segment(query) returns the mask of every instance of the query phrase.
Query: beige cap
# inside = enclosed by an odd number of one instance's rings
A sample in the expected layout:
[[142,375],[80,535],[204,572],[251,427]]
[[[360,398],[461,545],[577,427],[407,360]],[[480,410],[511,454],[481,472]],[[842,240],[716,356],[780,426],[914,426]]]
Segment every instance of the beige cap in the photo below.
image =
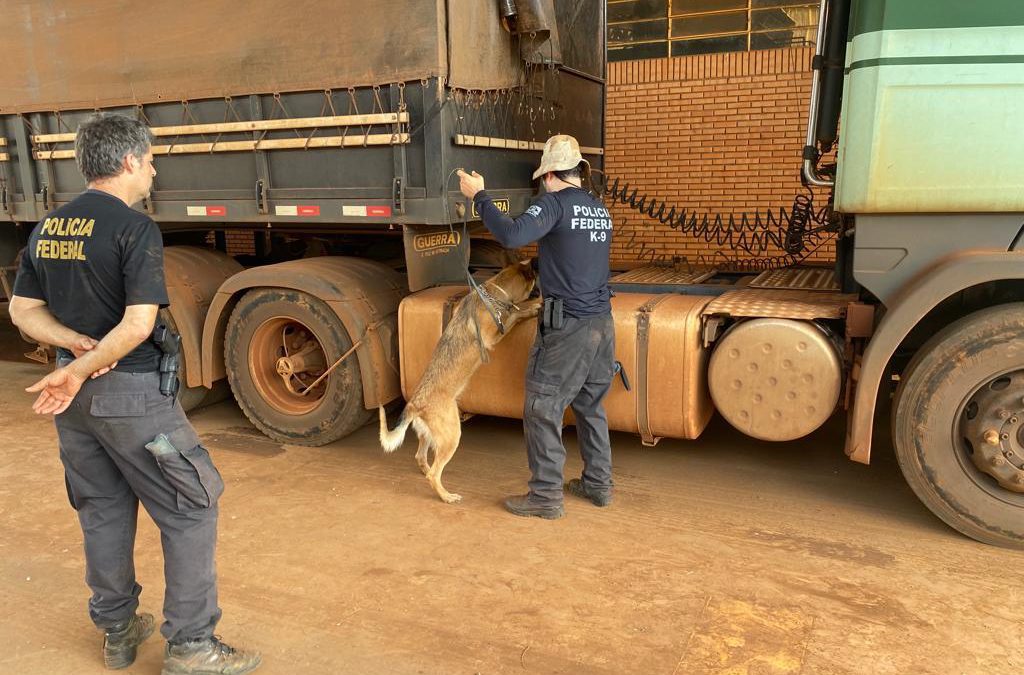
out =
[[549,172],[562,171],[575,168],[583,161],[589,170],[589,162],[582,158],[580,147],[576,139],[569,135],[555,135],[548,139],[545,144],[540,167],[533,173],[533,180]]

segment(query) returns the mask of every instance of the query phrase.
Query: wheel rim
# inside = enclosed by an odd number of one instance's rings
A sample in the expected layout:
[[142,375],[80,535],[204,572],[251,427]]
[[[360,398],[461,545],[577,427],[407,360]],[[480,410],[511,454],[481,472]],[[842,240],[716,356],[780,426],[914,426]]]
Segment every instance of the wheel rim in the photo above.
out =
[[998,499],[1024,508],[1024,368],[996,375],[974,389],[963,401],[958,410],[954,430],[956,447],[961,448],[957,458],[965,472],[984,490]]
[[248,355],[249,370],[254,384],[261,397],[274,409],[288,415],[304,415],[316,409],[322,403],[330,383],[330,375],[320,379],[327,369],[327,357],[321,341],[310,328],[291,317],[274,317],[264,322],[256,329],[249,344]]

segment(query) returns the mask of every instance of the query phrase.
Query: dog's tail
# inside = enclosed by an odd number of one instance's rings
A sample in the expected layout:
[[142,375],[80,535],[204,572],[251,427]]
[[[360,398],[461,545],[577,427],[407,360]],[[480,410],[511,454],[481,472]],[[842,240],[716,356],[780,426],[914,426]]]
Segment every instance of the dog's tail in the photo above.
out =
[[381,445],[385,452],[392,452],[399,448],[403,442],[408,428],[416,416],[414,412],[410,410],[408,406],[404,409],[397,425],[394,430],[388,430],[386,415],[384,407],[379,406],[380,428],[379,436]]

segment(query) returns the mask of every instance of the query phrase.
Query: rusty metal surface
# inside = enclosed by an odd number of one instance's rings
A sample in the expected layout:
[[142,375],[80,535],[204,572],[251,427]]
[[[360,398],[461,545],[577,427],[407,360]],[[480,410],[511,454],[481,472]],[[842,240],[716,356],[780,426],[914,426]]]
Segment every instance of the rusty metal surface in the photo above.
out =
[[[700,341],[701,312],[708,300],[706,296],[669,295],[650,313],[647,372],[651,374],[647,383],[648,417],[652,433],[658,437],[690,439],[697,438],[710,420],[713,408],[707,389],[706,372],[708,353]],[[460,407],[464,412],[521,418],[525,399],[525,371],[530,348],[536,333],[536,320],[530,320],[517,325],[496,347],[489,363],[482,366],[473,377],[460,399]],[[448,297],[465,292],[465,288],[452,286],[425,290],[409,296],[402,302],[399,313],[402,391],[409,397],[426,368],[434,348],[441,335],[444,307]],[[657,295],[619,293],[612,300],[616,334],[616,355],[631,380],[632,390],[627,392],[617,377],[604,403],[610,429],[639,434],[638,410],[637,323],[638,309]],[[566,417],[566,423],[572,424],[571,411]]]
[[[532,63],[544,64],[551,63],[562,63],[563,58],[558,24],[555,19],[555,0],[515,0],[517,11],[516,27],[520,40],[520,54],[523,59]],[[574,4],[565,0],[560,0],[564,4]]]
[[836,345],[820,328],[809,322],[786,319],[755,319],[736,325],[718,341],[710,360],[708,376],[710,393],[717,409],[735,428],[752,437],[772,441],[794,440],[810,434],[829,419],[838,402],[843,380],[842,364]]
[[625,284],[676,284],[681,285],[698,284],[712,277],[716,273],[716,269],[686,270],[679,270],[657,266],[650,266],[633,269],[616,275],[610,279],[610,283]]
[[817,319],[840,319],[844,317],[848,305],[857,299],[856,295],[800,290],[746,289],[724,293],[713,300],[704,310],[705,315],[726,315],[736,317],[747,317],[786,318],[810,320]]
[[353,343],[366,336],[362,346],[356,351],[362,380],[364,405],[369,409],[393,400],[401,394],[398,371],[397,310],[400,302],[407,292],[403,276],[383,265],[365,259],[332,256],[297,260],[248,269],[232,277],[220,287],[207,315],[203,333],[203,379],[206,386],[226,375],[223,357],[224,334],[230,311],[242,291],[256,287],[288,288],[305,292],[324,301],[340,318]]
[[1019,370],[1003,376],[983,387],[974,395],[968,407],[974,406],[975,416],[964,415],[962,425],[964,439],[969,442],[972,450],[971,459],[979,470],[991,476],[1004,488],[1013,492],[1024,493],[1024,409],[1020,394],[1024,387],[1024,371]]
[[173,3],[133,3],[120,0],[0,0],[0,15],[4,20],[4,68],[0,70],[0,112],[42,111],[243,95],[252,93],[318,90],[432,78],[445,73],[444,0],[392,0],[372,3],[361,0],[296,0],[286,3],[275,0],[252,0],[243,5],[225,0],[183,0]]
[[838,292],[840,288],[833,269],[815,268],[784,268],[776,270],[769,270],[761,273],[747,286],[751,288],[801,290],[828,291]]
[[864,303],[852,303],[847,307],[846,320],[846,329],[845,334],[847,338],[859,338],[870,337],[874,329],[875,307]]
[[170,303],[168,309],[181,336],[185,363],[185,386],[196,387],[203,384],[203,373],[201,351],[203,326],[207,311],[218,289],[227,279],[243,270],[242,266],[229,256],[214,250],[185,246],[172,246],[164,250],[165,279]]

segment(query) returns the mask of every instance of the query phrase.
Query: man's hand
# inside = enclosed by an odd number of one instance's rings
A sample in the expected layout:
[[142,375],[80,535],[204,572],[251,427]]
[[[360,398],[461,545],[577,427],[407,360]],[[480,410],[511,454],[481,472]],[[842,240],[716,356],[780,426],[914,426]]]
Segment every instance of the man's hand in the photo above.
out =
[[26,388],[27,392],[33,393],[40,392],[33,406],[33,410],[38,414],[58,414],[63,412],[68,408],[84,382],[84,378],[70,371],[67,366],[54,371],[30,387]]
[[[80,357],[87,352],[93,349],[99,342],[87,336],[79,335],[69,347],[76,359]],[[117,365],[117,360],[113,364],[99,369],[90,375],[91,379],[93,379],[107,373]]]
[[474,170],[471,175],[466,173],[460,169],[457,173],[460,179],[460,189],[463,195],[470,199],[474,198],[477,193],[485,189],[484,178]]

